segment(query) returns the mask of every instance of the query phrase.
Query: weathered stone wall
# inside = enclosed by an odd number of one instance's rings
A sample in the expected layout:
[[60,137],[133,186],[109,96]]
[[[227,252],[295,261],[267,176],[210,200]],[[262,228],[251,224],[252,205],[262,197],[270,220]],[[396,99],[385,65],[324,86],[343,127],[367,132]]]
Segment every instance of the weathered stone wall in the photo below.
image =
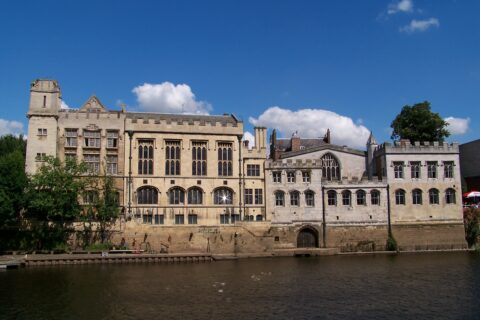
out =
[[[119,244],[123,236],[129,249],[137,249],[152,250],[156,252],[183,253],[207,253],[232,255],[237,254],[266,255],[274,255],[283,250],[292,250],[297,248],[297,236],[302,229],[308,228],[317,232],[319,248],[324,246],[322,225],[318,223],[289,225],[271,225],[265,222],[242,223],[226,226],[161,226],[138,224],[134,222],[127,222],[122,232],[115,232],[112,239],[113,244]],[[430,225],[426,224],[392,225],[392,233],[398,244],[400,251],[413,250],[433,250],[462,249],[466,248],[463,225],[459,224]],[[381,251],[385,250],[388,234],[388,226],[384,224],[366,226],[358,225],[340,225],[326,226],[326,248],[338,248],[343,252],[362,252]]]
[[456,224],[418,224],[396,225],[392,225],[392,232],[396,240],[400,250],[433,250],[456,249],[463,249],[467,247],[465,236],[464,227],[462,223]]

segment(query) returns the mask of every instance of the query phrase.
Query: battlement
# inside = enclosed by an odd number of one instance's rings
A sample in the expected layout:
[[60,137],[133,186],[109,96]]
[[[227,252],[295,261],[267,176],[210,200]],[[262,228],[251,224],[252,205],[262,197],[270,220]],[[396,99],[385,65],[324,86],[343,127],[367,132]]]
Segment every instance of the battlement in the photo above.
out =
[[455,142],[450,144],[446,142],[432,141],[427,141],[419,142],[417,141],[412,144],[407,140],[402,140],[400,141],[396,141],[392,144],[387,142],[380,145],[375,149],[375,153],[379,154],[391,154],[414,153],[424,154],[429,153],[459,153],[459,143]]

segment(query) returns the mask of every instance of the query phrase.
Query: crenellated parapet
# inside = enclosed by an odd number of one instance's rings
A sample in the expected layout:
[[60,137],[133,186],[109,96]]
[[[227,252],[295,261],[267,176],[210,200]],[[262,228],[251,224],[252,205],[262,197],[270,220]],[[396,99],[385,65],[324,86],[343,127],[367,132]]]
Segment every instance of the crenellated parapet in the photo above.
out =
[[412,154],[410,153],[429,154],[459,153],[459,143],[455,142],[451,143],[435,141],[425,141],[421,142],[417,141],[412,144],[409,140],[401,140],[399,141],[395,141],[393,144],[388,142],[382,144],[377,147],[375,151],[377,155],[386,153],[389,154]]

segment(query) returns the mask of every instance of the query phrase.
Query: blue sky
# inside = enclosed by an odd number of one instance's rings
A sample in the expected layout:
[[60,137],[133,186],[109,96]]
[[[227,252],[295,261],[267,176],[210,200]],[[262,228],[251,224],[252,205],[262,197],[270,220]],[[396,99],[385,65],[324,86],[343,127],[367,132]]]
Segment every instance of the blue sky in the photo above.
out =
[[477,116],[480,105],[480,1],[430,0],[356,1],[71,1],[7,1],[0,4],[0,133],[26,131],[29,83],[36,78],[53,78],[60,82],[65,103],[72,108],[79,108],[91,94],[96,94],[107,107],[117,110],[120,100],[131,110],[167,112],[234,113],[244,120],[247,130],[251,131],[253,124],[277,127],[285,137],[297,130],[303,136],[323,136],[325,128],[331,128],[334,142],[361,148],[370,129],[379,141],[389,140],[389,124],[404,105],[429,100],[434,111],[451,120],[455,134],[448,140],[464,142],[480,138]]

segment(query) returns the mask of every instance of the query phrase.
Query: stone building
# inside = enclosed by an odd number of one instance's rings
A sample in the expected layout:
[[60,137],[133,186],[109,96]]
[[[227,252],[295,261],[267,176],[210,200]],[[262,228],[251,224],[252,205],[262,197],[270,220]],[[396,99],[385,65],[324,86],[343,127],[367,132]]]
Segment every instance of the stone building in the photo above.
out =
[[[30,105],[28,115],[29,121],[28,144],[26,160],[26,172],[34,173],[46,155],[56,156],[61,159],[72,158],[86,162],[92,174],[109,174],[115,178],[125,218],[144,224],[159,225],[208,225],[231,224],[238,220],[265,221],[263,164],[266,154],[266,128],[255,128],[256,145],[251,148],[242,143],[243,123],[232,115],[211,116],[196,115],[160,114],[108,110],[97,97],[92,96],[78,109],[61,109],[61,89],[55,80],[37,80],[31,84]],[[82,200],[87,203],[91,200],[88,195]]]
[[361,250],[365,247],[379,248],[384,245],[389,232],[396,237],[402,249],[463,247],[465,244],[461,203],[461,185],[459,165],[459,144],[423,143],[411,144],[407,141],[378,145],[372,134],[368,140],[365,152],[330,143],[330,132],[322,139],[302,139],[295,134],[289,139],[278,139],[274,130],[271,137],[270,159],[266,161],[267,219],[281,231],[278,240],[286,245],[294,243],[307,246],[344,247],[348,250]]
[[[27,173],[34,173],[48,154],[62,159],[71,158],[86,162],[92,175],[110,174],[114,178],[123,214],[116,226],[114,242],[124,237],[131,246],[148,245],[152,250],[187,251],[264,255],[293,253],[296,248],[339,248],[343,250],[384,250],[389,231],[397,238],[401,249],[457,248],[466,246],[463,232],[458,144],[451,144],[403,142],[378,145],[372,135],[367,142],[366,151],[332,144],[329,130],[322,139],[302,139],[296,133],[289,139],[278,139],[274,129],[270,141],[270,156],[267,160],[266,128],[255,127],[255,145],[249,146],[247,141],[242,141],[244,130],[243,123],[233,115],[191,115],[146,113],[109,110],[96,96],[91,96],[79,109],[62,109],[60,86],[53,80],[35,80],[30,87],[29,123],[26,168]],[[95,197],[94,190],[82,196],[82,201],[89,204]]]

